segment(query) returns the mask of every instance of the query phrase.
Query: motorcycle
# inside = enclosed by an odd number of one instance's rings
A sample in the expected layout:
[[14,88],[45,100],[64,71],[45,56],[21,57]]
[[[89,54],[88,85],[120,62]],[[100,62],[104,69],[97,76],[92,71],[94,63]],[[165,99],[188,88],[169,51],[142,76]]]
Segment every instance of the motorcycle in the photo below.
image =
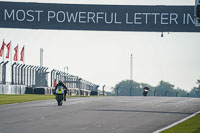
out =
[[67,90],[63,89],[63,87],[64,86],[60,85],[56,87],[58,88],[55,90],[54,91],[55,96],[56,94],[56,99],[58,103],[58,106],[62,106],[63,100],[66,101],[66,96]]
[[63,96],[64,98],[63,94],[56,94],[56,98],[58,105],[58,106],[62,106],[63,100]]
[[148,93],[150,89],[147,87],[145,87],[143,92],[143,96],[147,96]]

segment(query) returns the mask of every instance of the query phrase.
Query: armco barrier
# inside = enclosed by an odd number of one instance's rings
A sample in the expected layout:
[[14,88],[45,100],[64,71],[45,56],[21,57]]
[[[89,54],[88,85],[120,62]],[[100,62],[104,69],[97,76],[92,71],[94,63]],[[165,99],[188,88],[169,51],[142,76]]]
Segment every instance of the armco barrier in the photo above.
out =
[[98,95],[98,91],[91,91],[90,95]]
[[26,87],[25,92],[25,94],[34,94],[34,89],[31,87]]
[[38,88],[34,88],[33,91],[34,94],[38,94],[51,95],[53,94],[52,91],[53,93],[52,88],[44,87],[36,87]]

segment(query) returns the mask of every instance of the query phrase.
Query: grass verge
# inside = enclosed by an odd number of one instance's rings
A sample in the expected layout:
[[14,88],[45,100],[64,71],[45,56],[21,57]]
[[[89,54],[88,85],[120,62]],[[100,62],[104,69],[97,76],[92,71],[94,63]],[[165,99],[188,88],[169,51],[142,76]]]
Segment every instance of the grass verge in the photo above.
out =
[[0,105],[5,104],[19,103],[31,101],[42,100],[54,99],[55,97],[56,96],[48,95],[35,95],[29,94],[25,94],[23,95],[0,95]]
[[177,125],[169,129],[162,132],[160,133],[200,133],[200,114],[197,114],[197,115]]

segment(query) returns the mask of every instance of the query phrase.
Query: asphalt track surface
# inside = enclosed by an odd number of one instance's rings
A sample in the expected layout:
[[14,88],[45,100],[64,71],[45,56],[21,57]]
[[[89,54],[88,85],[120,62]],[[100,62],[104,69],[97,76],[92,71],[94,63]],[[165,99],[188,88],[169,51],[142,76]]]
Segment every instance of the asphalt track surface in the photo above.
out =
[[154,131],[169,125],[186,117],[200,110],[200,99],[196,98],[182,98],[160,97],[92,97],[88,98],[71,98],[66,100],[68,101],[64,103],[62,107],[58,107],[55,100],[36,101],[34,102],[20,103],[0,106],[0,133],[151,133]]

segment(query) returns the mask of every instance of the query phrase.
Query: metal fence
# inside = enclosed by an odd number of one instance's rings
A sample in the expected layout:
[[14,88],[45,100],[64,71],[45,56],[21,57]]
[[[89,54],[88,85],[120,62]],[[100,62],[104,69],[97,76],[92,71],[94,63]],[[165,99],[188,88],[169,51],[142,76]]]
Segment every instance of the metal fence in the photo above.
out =
[[89,93],[94,91],[97,92],[99,86],[81,78],[77,76],[76,76],[57,70],[54,69],[50,71],[50,83],[49,85],[48,78],[49,74],[48,69],[47,67],[43,67],[30,65],[14,63],[11,66],[11,82],[8,83],[6,80],[7,73],[6,72],[8,61],[4,62],[1,62],[0,65],[0,94],[23,94],[27,91],[25,90],[28,89],[32,88],[32,90],[36,90],[38,87],[43,88],[44,88],[45,92],[50,88],[50,93],[46,93],[48,94],[52,94],[52,88],[54,88],[54,81],[59,82],[60,80],[64,82],[69,89],[69,95],[89,95]]
[[48,74],[47,69],[49,68],[45,67],[33,66],[34,65],[17,64],[16,62],[12,64],[11,84],[20,85],[26,85],[28,87],[37,87],[39,86],[48,87]]
[[51,72],[51,87],[55,86],[54,85],[54,83],[55,79],[57,83],[60,80],[64,82],[68,88],[77,88],[81,90],[84,90],[97,91],[99,86],[88,81],[81,78],[77,76],[72,75],[68,73],[63,72],[58,70],[53,69]]

